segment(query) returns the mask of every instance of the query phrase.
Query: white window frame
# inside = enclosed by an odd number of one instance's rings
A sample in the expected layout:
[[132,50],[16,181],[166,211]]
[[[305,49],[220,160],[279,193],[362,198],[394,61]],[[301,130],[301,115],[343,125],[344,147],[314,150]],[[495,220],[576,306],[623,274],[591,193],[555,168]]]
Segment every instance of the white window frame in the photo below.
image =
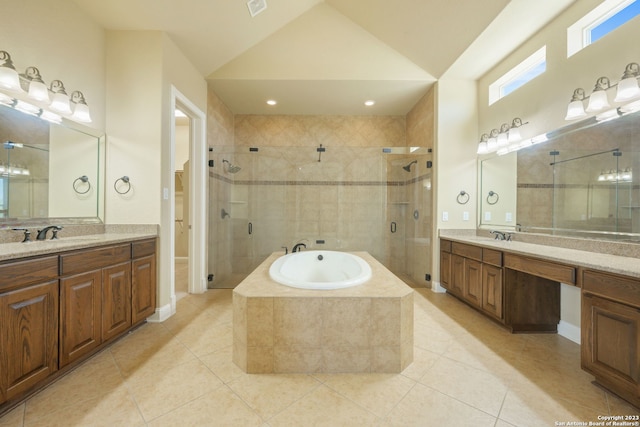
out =
[[[504,94],[504,88],[511,83],[527,74],[531,70],[543,63],[546,63],[546,45],[535,52],[495,81],[489,85],[489,105],[491,105],[511,93]],[[524,83],[521,86],[532,80],[540,74],[531,77]]]
[[567,58],[570,57],[591,44],[591,30],[596,27],[635,1],[633,0],[606,0],[568,28],[567,29]]

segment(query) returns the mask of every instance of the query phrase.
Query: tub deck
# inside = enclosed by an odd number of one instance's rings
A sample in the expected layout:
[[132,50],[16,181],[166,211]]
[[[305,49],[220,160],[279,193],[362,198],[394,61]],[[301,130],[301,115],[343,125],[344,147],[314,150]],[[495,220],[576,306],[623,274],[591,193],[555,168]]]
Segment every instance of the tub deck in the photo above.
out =
[[413,290],[366,252],[353,252],[369,263],[372,269],[372,278],[366,283],[348,288],[332,290],[314,290],[294,288],[279,284],[269,277],[269,266],[284,253],[278,252],[271,255],[233,290],[233,362],[247,373],[303,373],[374,372],[399,373],[413,361]]

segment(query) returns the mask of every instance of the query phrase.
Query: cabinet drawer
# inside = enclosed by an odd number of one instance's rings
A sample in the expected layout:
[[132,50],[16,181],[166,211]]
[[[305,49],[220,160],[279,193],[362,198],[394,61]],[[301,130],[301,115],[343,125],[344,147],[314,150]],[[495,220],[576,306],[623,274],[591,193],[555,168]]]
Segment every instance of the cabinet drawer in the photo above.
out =
[[452,246],[452,242],[447,240],[441,240],[440,242],[440,246],[441,252],[445,252],[450,253],[451,251]]
[[132,257],[133,259],[142,257],[154,254],[156,251],[156,243],[155,239],[151,240],[132,242]]
[[0,292],[35,283],[42,282],[57,278],[58,274],[58,256],[50,256],[46,257],[17,261],[13,261],[0,265]]
[[112,246],[88,250],[84,250],[62,255],[60,257],[60,274],[65,275],[79,273],[101,268],[127,261],[131,258],[131,244],[121,244]]
[[476,246],[468,245],[457,242],[452,242],[452,253],[468,258],[474,259],[482,262],[482,248]]
[[569,266],[552,262],[506,253],[504,256],[504,266],[510,269],[520,271],[559,282],[576,285],[576,268]]
[[628,277],[615,275],[597,271],[585,270],[583,274],[583,291],[588,293],[597,295],[629,305],[640,307],[640,280]]
[[494,250],[486,248],[482,248],[482,262],[493,265],[498,267],[502,267],[503,257],[501,251]]

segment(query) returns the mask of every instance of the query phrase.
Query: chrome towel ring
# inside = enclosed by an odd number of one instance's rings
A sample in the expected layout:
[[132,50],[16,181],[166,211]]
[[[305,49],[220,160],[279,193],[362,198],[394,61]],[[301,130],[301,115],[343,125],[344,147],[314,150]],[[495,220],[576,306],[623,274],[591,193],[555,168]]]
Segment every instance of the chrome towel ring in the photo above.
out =
[[466,204],[469,200],[470,197],[468,193],[463,190],[462,189],[456,198],[457,203],[462,204]]
[[[128,176],[121,176],[123,177],[117,179],[114,183],[114,190],[119,194],[123,195],[128,193],[131,189],[131,184],[130,180]],[[118,182],[119,182],[122,181],[122,183],[126,184],[126,190],[124,191],[120,191],[118,187]]]
[[487,203],[490,205],[495,205],[499,200],[499,194],[493,191],[489,191],[488,195],[486,199]]
[[[91,185],[89,181],[89,178],[85,175],[82,176],[75,179],[72,185],[74,190],[77,194],[84,194],[88,193],[91,189]],[[82,191],[81,190],[82,186],[86,186],[86,190]]]

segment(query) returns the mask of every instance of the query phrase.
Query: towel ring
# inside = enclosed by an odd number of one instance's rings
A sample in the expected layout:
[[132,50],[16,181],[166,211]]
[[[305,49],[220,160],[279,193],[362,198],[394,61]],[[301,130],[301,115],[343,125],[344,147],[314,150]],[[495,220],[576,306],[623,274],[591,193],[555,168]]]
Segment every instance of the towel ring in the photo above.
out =
[[[123,195],[128,193],[131,189],[131,185],[130,180],[128,176],[124,176],[122,177],[117,179],[114,183],[114,190],[119,194]],[[126,184],[127,184],[126,191],[119,191],[118,187],[117,185],[119,181],[121,181]]]
[[[89,178],[85,175],[82,176],[75,179],[72,185],[74,190],[77,194],[84,194],[88,193],[91,189],[91,185],[89,181]],[[87,188],[85,191],[81,191],[80,192],[79,187],[81,187],[82,183],[86,184]]]
[[[487,203],[490,205],[495,205],[499,200],[499,195],[495,192],[490,190],[486,199]],[[495,198],[495,200],[489,200],[493,198]]]
[[468,193],[463,190],[460,192],[456,198],[457,203],[462,204],[466,204],[469,200],[470,197]]

